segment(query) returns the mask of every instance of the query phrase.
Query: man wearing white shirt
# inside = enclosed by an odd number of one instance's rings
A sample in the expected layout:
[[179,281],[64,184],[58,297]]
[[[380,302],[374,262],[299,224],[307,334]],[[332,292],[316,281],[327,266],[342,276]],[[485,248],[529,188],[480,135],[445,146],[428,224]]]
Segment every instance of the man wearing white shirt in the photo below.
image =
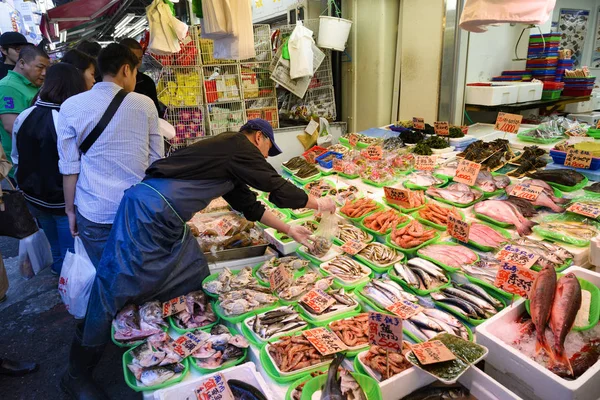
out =
[[[158,128],[158,115],[154,104],[148,97],[131,92],[135,89],[138,59],[127,47],[116,43],[109,45],[101,51],[98,57],[98,63],[103,76],[103,81],[95,85],[91,90],[72,97],[63,103],[60,110],[57,130],[60,171],[63,175],[66,209],[71,231],[74,236],[79,235],[93,264],[97,266],[122,197],[125,190],[141,181],[148,166],[163,156],[163,141]],[[121,103],[116,104],[116,110],[103,129],[95,129],[107,110],[107,106],[117,97],[125,94],[122,90],[127,92]],[[100,131],[95,141],[91,140],[91,132]],[[91,146],[85,152],[81,149],[91,142]]]

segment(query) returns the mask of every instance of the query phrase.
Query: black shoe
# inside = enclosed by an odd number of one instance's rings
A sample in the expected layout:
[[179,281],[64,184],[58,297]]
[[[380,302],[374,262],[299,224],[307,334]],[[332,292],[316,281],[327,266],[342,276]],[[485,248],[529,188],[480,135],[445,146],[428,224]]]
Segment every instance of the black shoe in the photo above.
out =
[[31,362],[16,361],[8,359],[0,359],[0,374],[10,376],[22,376],[27,374],[33,372],[37,371],[39,367],[38,364]]

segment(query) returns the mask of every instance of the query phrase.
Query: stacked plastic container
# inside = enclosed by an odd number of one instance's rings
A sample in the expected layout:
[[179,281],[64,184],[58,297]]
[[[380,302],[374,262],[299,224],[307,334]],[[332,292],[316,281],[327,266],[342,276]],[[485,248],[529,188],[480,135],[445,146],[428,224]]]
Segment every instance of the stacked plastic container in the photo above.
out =
[[556,73],[556,82],[562,82],[565,70],[568,69],[573,69],[573,60],[571,59],[559,59],[558,61]]
[[565,85],[563,82],[544,81],[543,83],[542,100],[552,100],[557,99],[561,96],[561,92],[562,92]]
[[592,93],[594,86],[595,81],[595,77],[575,78],[570,78],[565,76],[563,78],[564,84],[564,88],[563,95],[576,97],[583,96],[588,96]]
[[[548,81],[554,82],[556,79],[556,75],[558,64],[558,54],[561,35],[555,31],[550,33],[541,35],[531,35],[529,41],[529,45],[526,66],[526,70],[532,74],[533,79],[537,79],[545,82]],[[544,96],[543,93],[542,98],[555,96],[555,93],[549,93]]]
[[506,70],[502,72],[501,76],[492,77],[492,81],[503,82],[510,82],[517,81],[528,82],[532,80],[532,75],[531,71],[523,70]]

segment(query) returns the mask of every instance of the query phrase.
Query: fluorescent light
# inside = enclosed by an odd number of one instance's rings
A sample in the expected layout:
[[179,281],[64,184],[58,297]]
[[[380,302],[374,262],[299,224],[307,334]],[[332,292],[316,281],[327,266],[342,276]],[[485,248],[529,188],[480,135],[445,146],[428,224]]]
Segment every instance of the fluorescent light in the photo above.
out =
[[134,19],[136,15],[133,13],[127,13],[115,26],[115,31],[117,31],[128,24],[130,21]]
[[134,31],[128,34],[128,37],[133,38],[144,32],[147,28],[144,26],[143,26]]
[[128,33],[139,30],[139,29],[144,27],[147,25],[147,21],[146,17],[141,17],[140,19],[135,22],[135,23],[130,25],[124,26],[114,32],[113,37],[119,37],[126,36]]
[[66,42],[67,36],[67,32],[66,30],[62,30],[61,32],[60,30],[59,39],[60,43],[62,43]]

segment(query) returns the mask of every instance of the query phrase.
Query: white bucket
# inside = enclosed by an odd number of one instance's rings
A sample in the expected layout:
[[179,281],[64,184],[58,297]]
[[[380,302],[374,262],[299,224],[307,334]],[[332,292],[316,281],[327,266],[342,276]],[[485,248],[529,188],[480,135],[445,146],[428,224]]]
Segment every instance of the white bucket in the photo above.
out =
[[344,51],[349,34],[352,25],[352,21],[335,17],[325,16],[320,16],[320,20],[318,40],[318,47],[340,51]]

